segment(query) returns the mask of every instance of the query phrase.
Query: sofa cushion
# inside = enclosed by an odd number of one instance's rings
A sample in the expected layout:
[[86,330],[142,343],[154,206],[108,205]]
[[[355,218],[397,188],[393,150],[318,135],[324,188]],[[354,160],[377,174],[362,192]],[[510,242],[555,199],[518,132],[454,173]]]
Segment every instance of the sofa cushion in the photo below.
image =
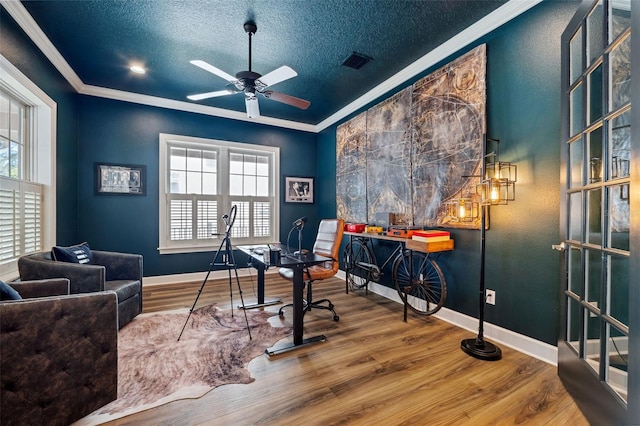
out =
[[22,298],[20,295],[14,288],[2,281],[0,281],[0,300],[21,300]]
[[88,243],[85,242],[77,245],[67,247],[55,246],[52,250],[52,256],[54,260],[73,263],[88,264],[93,264],[93,258]]

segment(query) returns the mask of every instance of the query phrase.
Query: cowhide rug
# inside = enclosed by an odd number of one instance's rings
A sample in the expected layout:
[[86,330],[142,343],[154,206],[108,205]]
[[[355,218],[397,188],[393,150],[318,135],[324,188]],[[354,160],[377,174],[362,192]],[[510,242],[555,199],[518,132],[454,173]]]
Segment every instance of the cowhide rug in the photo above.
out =
[[188,315],[188,310],[171,311],[140,315],[118,332],[118,399],[80,420],[73,425],[93,425],[116,419],[133,413],[161,405],[174,400],[200,397],[215,387],[225,384],[251,383],[253,379],[246,367],[252,359],[264,353],[265,349],[292,332],[290,327],[272,327],[267,320],[273,313],[248,309],[247,314],[252,336],[250,341],[243,310],[235,310],[233,319],[230,310],[219,309],[215,304],[194,310],[179,342],[178,337]]

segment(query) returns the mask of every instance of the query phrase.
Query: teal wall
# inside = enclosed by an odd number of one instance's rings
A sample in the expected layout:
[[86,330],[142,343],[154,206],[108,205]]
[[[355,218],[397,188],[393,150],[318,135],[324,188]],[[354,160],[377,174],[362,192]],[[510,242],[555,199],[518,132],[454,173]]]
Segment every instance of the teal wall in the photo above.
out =
[[518,165],[517,200],[509,205],[491,208],[491,230],[487,232],[487,287],[497,290],[496,307],[489,306],[486,311],[488,321],[554,345],[557,334],[560,254],[552,250],[550,245],[559,243],[560,164],[561,136],[560,36],[577,8],[577,3],[545,2],[523,16],[500,29],[488,47],[488,135],[501,140],[501,157]]
[[[516,186],[516,201],[506,206],[492,207],[489,216],[490,228],[486,234],[486,287],[496,291],[496,306],[486,305],[485,314],[486,321],[556,346],[558,311],[559,271],[559,254],[550,248],[559,241],[560,163],[560,36],[577,8],[579,2],[554,2],[543,3],[425,72],[426,75],[481,43],[487,43],[487,136],[500,140],[501,160],[514,162],[518,167],[518,182]],[[480,260],[479,231],[451,229],[455,242],[455,251],[439,255],[438,262],[446,276],[448,291],[445,307],[472,316],[478,316],[478,295]],[[337,124],[318,134],[319,157],[331,158],[334,165]],[[335,199],[320,207],[319,216],[335,215]],[[383,243],[378,253],[378,260],[383,260],[393,247]],[[381,281],[384,285],[392,286],[389,267]],[[400,87],[367,106],[364,110],[398,91]],[[334,172],[331,184],[336,185]]]
[[[93,248],[137,252],[145,255],[145,276],[207,270],[212,254],[158,255],[158,133],[162,132],[277,146],[281,147],[281,175],[316,176],[316,203],[312,205],[281,204],[281,240],[285,239],[291,222],[298,217],[309,216],[309,229],[315,229],[320,218],[335,216],[335,124],[317,135],[296,131],[91,97],[77,95],[0,7],[1,53],[58,102],[58,145],[56,162],[58,175],[58,243],[69,244],[87,240]],[[560,107],[560,35],[577,7],[577,2],[547,1],[478,41],[487,43],[488,61],[488,136],[501,140],[501,159],[518,164],[517,200],[509,205],[492,208],[487,236],[487,264],[486,285],[497,292],[497,304],[486,308],[487,321],[555,346],[558,311],[559,259],[551,247],[559,239]],[[447,308],[477,317],[479,258],[479,231],[453,230],[457,249],[440,256],[439,262],[447,277],[448,287]],[[107,197],[94,195],[93,164],[97,161],[142,164],[147,165],[148,191],[145,197]],[[303,244],[311,246],[313,233],[307,232]],[[444,63],[476,45],[452,54]],[[442,65],[425,71],[425,75]]]
[[[78,187],[79,201],[78,234],[80,239],[88,241],[92,248],[140,253],[144,255],[144,276],[206,271],[214,255],[212,252],[164,255],[158,254],[159,204],[159,133],[173,134],[280,147],[280,176],[315,176],[316,164],[316,134],[238,121],[86,96],[82,96],[78,103],[78,149],[79,177]],[[101,196],[94,193],[93,167],[95,162],[141,164],[147,167],[147,194],[143,196]],[[317,223],[315,205],[284,203],[281,199],[281,241],[285,241],[292,221],[305,215],[309,220],[308,227],[315,230]],[[303,243],[308,247],[313,244],[313,233],[305,232]],[[212,251],[219,247],[215,244]]]
[[57,217],[57,236],[59,240],[73,241],[77,240],[77,229],[76,225],[77,211],[78,154],[77,137],[77,107],[76,103],[77,95],[75,91],[41,52],[35,46],[4,8],[0,6],[0,53],[12,64],[56,102],[57,106],[57,145],[56,153]]

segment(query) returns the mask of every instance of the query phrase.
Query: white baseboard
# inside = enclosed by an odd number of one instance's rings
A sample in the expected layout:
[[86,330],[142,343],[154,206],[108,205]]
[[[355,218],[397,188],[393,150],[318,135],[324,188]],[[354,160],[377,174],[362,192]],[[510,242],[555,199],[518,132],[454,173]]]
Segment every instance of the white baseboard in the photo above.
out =
[[[537,340],[532,338],[492,324],[485,321],[484,326],[484,336],[487,340],[504,345],[552,365],[557,366],[557,347]],[[434,316],[442,320],[464,329],[468,330],[474,334],[469,337],[477,336],[478,328],[478,319],[447,308],[441,308]],[[369,290],[377,294],[401,304],[403,303],[396,290],[391,288],[371,281],[368,286]],[[345,281],[346,275],[344,271],[340,270],[337,275]]]

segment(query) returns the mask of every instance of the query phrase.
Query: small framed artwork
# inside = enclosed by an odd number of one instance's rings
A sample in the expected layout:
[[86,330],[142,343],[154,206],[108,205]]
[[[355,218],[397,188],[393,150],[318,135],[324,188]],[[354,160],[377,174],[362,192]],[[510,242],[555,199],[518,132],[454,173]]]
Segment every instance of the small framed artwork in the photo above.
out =
[[285,202],[304,203],[314,203],[314,195],[313,178],[299,177],[285,177],[285,189],[286,191]]
[[146,195],[146,166],[142,165],[116,164],[110,163],[95,163],[95,193],[98,195]]

